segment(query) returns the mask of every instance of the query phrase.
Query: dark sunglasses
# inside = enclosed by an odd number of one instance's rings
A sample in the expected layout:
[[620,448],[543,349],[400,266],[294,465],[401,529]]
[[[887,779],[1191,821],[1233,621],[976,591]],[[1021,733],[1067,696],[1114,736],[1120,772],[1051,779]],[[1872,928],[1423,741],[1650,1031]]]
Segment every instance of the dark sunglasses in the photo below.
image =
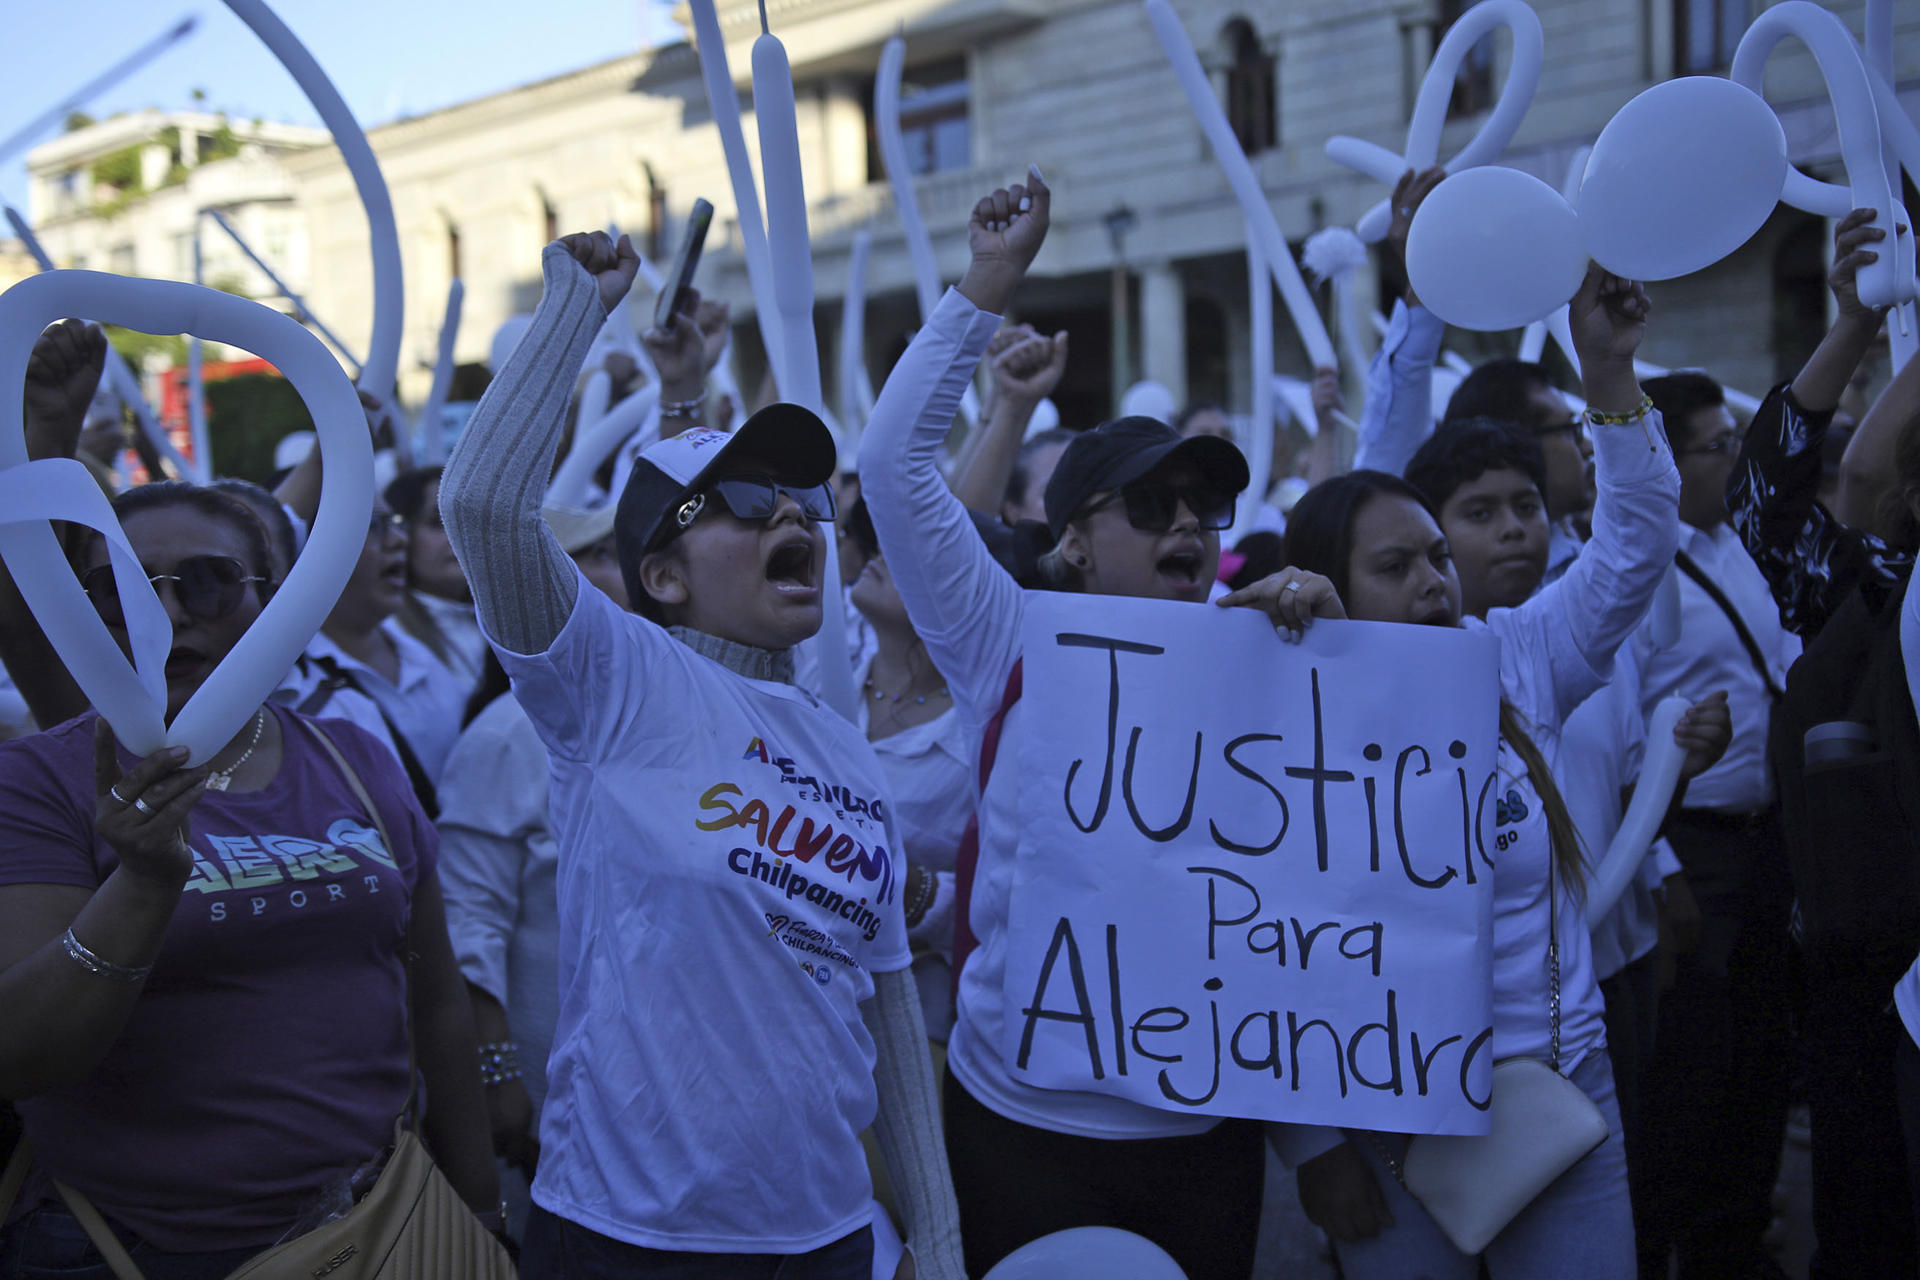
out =
[[782,484],[767,476],[731,476],[711,482],[707,489],[689,496],[675,508],[668,539],[687,528],[705,507],[709,493],[717,496],[734,516],[742,520],[767,520],[775,514],[780,494],[788,495],[798,504],[804,517],[811,521],[832,521],[837,513],[836,503],[830,486],[795,487]]
[[[179,605],[190,616],[201,621],[216,621],[231,615],[242,603],[247,585],[268,581],[262,576],[249,576],[240,561],[224,556],[191,556],[180,561],[171,573],[148,573],[149,583],[172,582]],[[81,574],[80,582],[103,621],[112,625],[124,625],[124,613],[110,565],[101,565]]]
[[1140,532],[1159,534],[1169,531],[1175,523],[1179,505],[1184,503],[1202,530],[1219,531],[1231,527],[1234,514],[1235,494],[1197,482],[1182,482],[1150,477],[1127,484],[1086,509],[1089,515],[1119,500],[1124,503],[1126,517],[1130,526]]

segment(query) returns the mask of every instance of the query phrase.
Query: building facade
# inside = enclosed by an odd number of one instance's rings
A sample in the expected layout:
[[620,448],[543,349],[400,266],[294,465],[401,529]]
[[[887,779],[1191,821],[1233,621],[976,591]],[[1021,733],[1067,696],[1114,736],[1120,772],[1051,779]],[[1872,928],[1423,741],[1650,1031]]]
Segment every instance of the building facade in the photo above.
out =
[[[1018,304],[1020,319],[1073,333],[1073,362],[1057,400],[1068,424],[1091,424],[1111,411],[1114,386],[1142,376],[1243,412],[1251,399],[1243,218],[1136,0],[770,0],[766,10],[793,63],[827,395],[833,401],[841,302],[854,235],[870,231],[865,356],[877,383],[918,320],[907,253],[874,141],[873,78],[882,43],[899,31],[909,47],[902,112],[920,203],[947,281],[965,268],[965,218],[978,195],[1039,165],[1055,190],[1054,229]],[[743,387],[763,369],[722,150],[691,43],[676,43],[370,130],[395,206],[407,275],[402,397],[423,396],[450,280],[466,287],[457,358],[482,362],[497,325],[538,299],[540,248],[558,233],[618,225],[656,260],[669,255],[694,197],[719,209],[699,286],[733,304]],[[1400,151],[1411,106],[1435,44],[1464,7],[1460,0],[1174,0],[1287,236],[1297,243],[1322,226],[1351,223],[1386,192],[1324,157],[1327,137],[1349,133]],[[98,125],[35,151],[34,219],[63,261],[183,278],[179,231],[209,201],[247,210],[249,241],[262,247],[352,350],[364,346],[372,317],[367,227],[338,151],[283,130],[111,214],[63,197],[62,182]],[[1572,157],[1634,95],[1659,79],[1723,70],[1760,0],[1534,0],[1547,34],[1541,88],[1505,161],[1559,186]],[[1755,394],[1799,364],[1824,323],[1828,223],[1783,206],[1739,254],[1698,275],[1652,287],[1658,315],[1646,353],[1659,364],[1703,367]],[[1769,62],[1768,96],[1781,111],[1795,160],[1822,177],[1838,177],[1839,145],[1817,68],[1796,42]],[[1463,66],[1441,152],[1449,155],[1477,131],[1505,76],[1509,39],[1496,31]],[[723,0],[719,10],[751,152],[756,150],[749,79],[758,3]],[[1920,6],[1898,6],[1896,79],[1908,109],[1920,112]],[[1456,334],[1450,345],[1472,357],[1513,348],[1514,335]],[[1277,367],[1304,374],[1307,360],[1280,310]],[[1359,286],[1385,309],[1397,287],[1390,268]],[[1858,33],[1863,0],[1829,4]]]

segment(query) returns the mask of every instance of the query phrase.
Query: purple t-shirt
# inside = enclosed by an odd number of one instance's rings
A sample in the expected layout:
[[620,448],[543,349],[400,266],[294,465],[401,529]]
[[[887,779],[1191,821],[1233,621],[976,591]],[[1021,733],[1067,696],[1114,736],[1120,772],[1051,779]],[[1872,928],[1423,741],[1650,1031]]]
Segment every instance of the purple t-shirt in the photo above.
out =
[[[276,707],[286,748],[282,770],[267,788],[251,793],[206,792],[190,818],[195,864],[149,979],[121,1035],[98,1068],[84,1081],[16,1103],[42,1170],[84,1192],[106,1213],[158,1248],[186,1252],[277,1242],[324,1188],[388,1146],[407,1088],[405,973],[400,957],[414,886],[435,868],[437,839],[392,755],[367,733],[341,720],[314,722]],[[96,889],[118,861],[94,835],[93,714],[0,746],[0,884],[57,884]],[[397,848],[387,851],[344,776],[313,735],[322,723],[374,800]]]

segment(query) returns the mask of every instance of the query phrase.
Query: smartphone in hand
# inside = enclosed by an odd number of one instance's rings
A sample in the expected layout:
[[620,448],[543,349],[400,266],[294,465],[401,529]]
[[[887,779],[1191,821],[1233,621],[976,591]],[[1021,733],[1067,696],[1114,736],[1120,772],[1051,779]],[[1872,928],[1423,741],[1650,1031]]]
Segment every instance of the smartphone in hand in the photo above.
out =
[[712,204],[703,198],[696,198],[689,216],[684,234],[655,303],[653,326],[665,330],[671,327],[672,316],[678,311],[684,310],[683,299],[692,284],[714,212]]

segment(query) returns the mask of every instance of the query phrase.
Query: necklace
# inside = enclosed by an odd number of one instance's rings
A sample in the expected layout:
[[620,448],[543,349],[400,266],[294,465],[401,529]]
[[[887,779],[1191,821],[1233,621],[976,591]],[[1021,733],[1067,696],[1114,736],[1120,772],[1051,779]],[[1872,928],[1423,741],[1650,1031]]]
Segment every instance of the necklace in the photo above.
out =
[[[865,683],[865,687],[876,702],[886,702],[890,704],[897,704],[907,697],[911,687],[904,689],[899,693],[890,695],[876,686],[870,677]],[[944,686],[929,693],[915,696],[913,700],[916,705],[924,705],[929,697],[941,698],[950,697],[949,689]]]
[[207,789],[223,792],[227,790],[234,775],[253,753],[261,738],[265,722],[264,709],[256,709],[253,732],[246,750],[225,770],[210,772],[207,781]]

